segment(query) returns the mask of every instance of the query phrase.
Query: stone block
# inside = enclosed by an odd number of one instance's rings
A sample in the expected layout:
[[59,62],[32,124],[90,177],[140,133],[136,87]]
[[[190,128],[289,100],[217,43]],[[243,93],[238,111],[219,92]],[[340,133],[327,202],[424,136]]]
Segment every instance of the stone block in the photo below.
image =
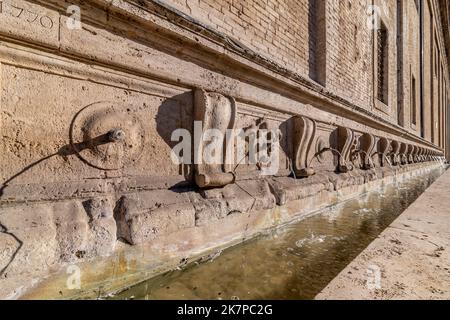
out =
[[166,205],[157,208],[146,206],[144,202],[140,202],[134,199],[125,196],[121,200],[116,213],[116,218],[118,225],[118,236],[133,244],[141,244],[155,239],[160,236],[195,226],[195,210],[192,204],[188,203],[182,203]]

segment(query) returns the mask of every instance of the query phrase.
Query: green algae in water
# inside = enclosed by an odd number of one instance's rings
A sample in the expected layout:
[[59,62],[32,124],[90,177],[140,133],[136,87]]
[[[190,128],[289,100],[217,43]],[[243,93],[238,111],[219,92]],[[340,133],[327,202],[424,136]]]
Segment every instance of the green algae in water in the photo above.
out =
[[112,297],[114,299],[289,299],[312,299],[333,279],[414,201],[444,172],[443,168],[431,171],[429,175],[410,178],[406,182],[388,186],[381,190],[371,192],[361,197],[322,211],[318,214],[226,250],[207,262],[191,264],[182,270],[175,270],[136,285]]

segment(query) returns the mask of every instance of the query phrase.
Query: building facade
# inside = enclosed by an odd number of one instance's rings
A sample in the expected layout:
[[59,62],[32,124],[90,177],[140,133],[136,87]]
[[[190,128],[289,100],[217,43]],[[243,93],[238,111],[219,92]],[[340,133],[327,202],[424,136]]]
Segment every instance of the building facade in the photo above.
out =
[[[165,269],[187,257],[245,240],[256,233],[363,192],[379,181],[392,181],[396,176],[435,166],[446,156],[450,159],[449,116],[448,28],[449,6],[446,0],[185,0],[121,1],[0,0],[0,284],[0,297],[80,295],[94,290],[103,279],[110,279],[109,290],[131,283],[151,269]],[[67,287],[67,265],[82,269],[85,281],[82,289]],[[264,145],[253,143],[270,159],[249,159],[252,132],[258,138],[265,132]],[[217,162],[198,162],[198,155],[226,145],[226,152],[212,152]],[[227,140],[230,129],[244,134],[242,151],[233,135]],[[208,130],[215,130],[215,138],[201,139]],[[176,154],[180,143],[186,148]]]

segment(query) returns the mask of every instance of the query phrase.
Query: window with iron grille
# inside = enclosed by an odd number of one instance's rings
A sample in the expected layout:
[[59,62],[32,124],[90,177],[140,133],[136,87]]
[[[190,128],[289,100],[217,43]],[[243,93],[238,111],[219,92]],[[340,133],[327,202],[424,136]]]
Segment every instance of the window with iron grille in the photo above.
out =
[[377,96],[378,100],[382,102],[387,105],[388,103],[388,89],[389,69],[389,65],[388,60],[389,54],[388,31],[384,23],[380,22],[380,28],[376,32],[376,53],[377,57],[376,74]]

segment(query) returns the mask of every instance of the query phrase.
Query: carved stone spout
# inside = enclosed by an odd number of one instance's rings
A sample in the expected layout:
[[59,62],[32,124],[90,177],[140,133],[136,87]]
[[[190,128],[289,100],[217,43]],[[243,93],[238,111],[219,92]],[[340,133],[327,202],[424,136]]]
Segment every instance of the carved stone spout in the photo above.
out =
[[[234,183],[235,177],[230,168],[227,168],[227,150],[231,150],[232,146],[227,145],[227,129],[234,129],[236,118],[236,104],[234,99],[217,93],[211,93],[198,88],[195,92],[194,119],[195,121],[202,124],[203,133],[200,141],[194,141],[195,150],[196,154],[195,159],[195,180],[197,185],[201,188],[222,187],[229,184]],[[205,159],[204,154],[209,154],[211,159]],[[209,137],[205,133],[216,133]],[[212,152],[204,152],[208,150]]]
[[414,157],[415,147],[412,145],[407,145],[407,160],[409,164],[415,163],[414,162]]
[[419,159],[420,147],[416,146],[414,146],[413,155],[413,161],[414,163],[418,163],[419,161]]
[[381,167],[385,167],[386,166],[386,162],[388,158],[388,156],[391,151],[391,143],[389,139],[383,137],[379,139],[378,146],[378,151],[380,158],[380,163]]
[[308,160],[308,156],[312,147],[313,142],[316,134],[316,125],[315,121],[305,117],[300,116],[296,116],[294,119],[294,168],[296,176],[301,177],[307,177],[311,176],[315,174],[314,168],[309,167]]
[[354,133],[351,129],[344,127],[338,127],[338,146],[339,156],[338,171],[344,173],[350,171],[354,169],[351,159],[354,148],[355,137]]
[[408,162],[407,154],[408,146],[408,145],[404,143],[400,143],[400,152],[399,150],[400,158],[400,162],[402,165],[406,165]]
[[390,155],[391,159],[391,163],[396,166],[400,164],[401,163],[400,154],[399,156],[401,145],[399,142],[394,140],[391,144],[392,146],[392,151]]
[[360,141],[361,152],[363,153],[363,169],[367,170],[373,168],[374,164],[372,159],[373,151],[375,147],[375,138],[372,134],[366,133],[365,133],[361,136]]

